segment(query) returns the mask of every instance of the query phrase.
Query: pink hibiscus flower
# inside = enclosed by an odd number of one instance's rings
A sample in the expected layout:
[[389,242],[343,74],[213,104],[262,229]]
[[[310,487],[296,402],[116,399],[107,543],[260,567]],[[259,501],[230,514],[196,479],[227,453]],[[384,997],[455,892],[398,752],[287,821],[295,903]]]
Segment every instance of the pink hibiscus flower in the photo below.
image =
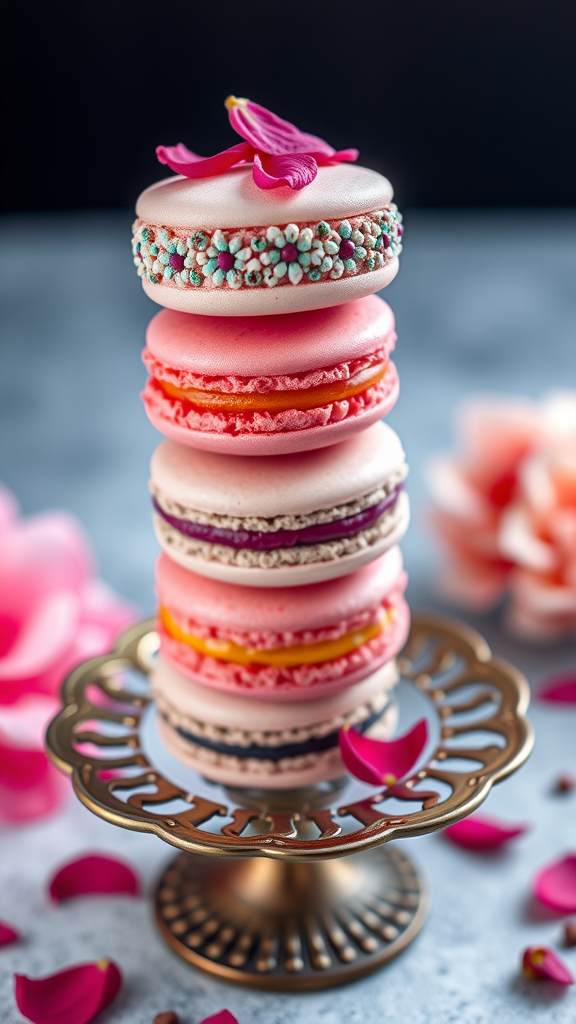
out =
[[268,190],[285,185],[298,191],[312,182],[316,176],[318,167],[346,161],[353,162],[359,157],[356,149],[337,151],[322,139],[304,132],[265,108],[246,99],[229,96],[225,102],[232,127],[245,141],[208,158],[199,157],[181,143],[174,146],[159,146],[156,150],[157,159],[175,172],[189,178],[200,178],[222,174],[238,164],[252,163],[254,181],[259,188]]
[[70,670],[77,664],[110,648],[116,635],[134,619],[134,611],[116,597],[95,575],[90,545],[79,523],[67,513],[47,512],[23,520],[18,517],[15,499],[5,488],[0,488],[0,706],[0,816],[13,823],[50,812],[58,805],[62,791],[60,777],[48,762],[43,752],[43,735],[46,723],[56,710],[58,688]]

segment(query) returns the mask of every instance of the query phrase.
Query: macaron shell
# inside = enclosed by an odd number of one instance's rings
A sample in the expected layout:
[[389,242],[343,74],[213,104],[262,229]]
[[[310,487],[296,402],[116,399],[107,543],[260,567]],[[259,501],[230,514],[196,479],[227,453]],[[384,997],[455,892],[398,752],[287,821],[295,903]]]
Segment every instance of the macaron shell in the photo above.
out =
[[396,586],[402,577],[403,567],[400,549],[396,545],[379,558],[356,572],[338,579],[296,588],[249,588],[221,582],[187,571],[162,552],[156,563],[156,589],[159,602],[176,615],[187,617],[208,626],[222,626],[243,632],[266,631],[277,633],[295,633],[326,628],[352,618],[366,609],[377,607]]
[[210,453],[165,440],[156,448],[151,461],[151,482],[162,496],[185,507],[211,514],[245,517],[271,518],[286,515],[303,515],[345,504],[373,491],[402,469],[405,463],[404,452],[398,435],[386,424],[378,422],[355,436],[328,448],[287,455],[280,459],[273,457],[250,458]]
[[[245,771],[239,774],[238,768],[233,769],[223,765],[213,765],[194,757],[189,743],[182,737],[159,715],[157,725],[160,738],[165,748],[187,767],[201,776],[219,784],[237,787],[238,785],[263,787],[274,790],[304,787],[346,775],[346,770],[341,759],[339,749],[335,749],[326,756],[318,758],[317,762],[306,768],[286,770],[274,775]],[[398,708],[394,701],[389,709],[384,713],[369,734],[380,739],[392,738],[398,721]]]
[[146,337],[147,347],[154,357],[170,367],[208,376],[280,376],[301,374],[307,371],[351,361],[381,348],[389,355],[396,340],[394,315],[389,305],[374,294],[333,308],[271,317],[265,320],[251,316],[231,318],[223,321],[220,315],[202,317],[166,309],[154,316],[147,328]]
[[[363,681],[370,674],[374,673],[397,656],[404,646],[408,636],[410,625],[410,614],[408,605],[404,598],[400,597],[395,601],[395,617],[379,656],[371,658],[369,666],[364,665],[346,674],[307,686],[297,685],[290,686],[284,685],[280,688],[269,688],[263,693],[262,689],[242,688],[241,693],[242,701],[264,700],[268,703],[288,704],[292,702],[300,704],[317,699],[320,691],[322,697],[336,694]],[[170,651],[164,647],[163,652],[163,660],[172,666],[177,672],[197,685],[221,694],[238,694],[238,685],[229,682],[224,671],[221,676],[212,675],[207,679],[189,671],[187,666],[172,656]]]
[[286,187],[270,190],[262,190],[254,183],[251,165],[242,165],[218,176],[190,179],[179,175],[166,178],[150,186],[140,196],[136,205],[137,216],[146,221],[171,228],[222,229],[277,225],[281,227],[292,222],[311,222],[356,216],[381,209],[392,201],[394,191],[389,181],[377,172],[353,163],[341,163],[319,168],[315,179],[303,189],[296,190]]
[[392,530],[373,544],[354,553],[330,560],[275,568],[237,566],[187,555],[167,541],[161,517],[155,513],[153,520],[156,537],[164,552],[173,560],[188,570],[215,580],[252,587],[282,588],[288,586],[301,586],[334,579],[354,572],[382,555],[401,540],[408,528],[410,515],[408,497],[403,491],[399,497],[397,505],[399,518]]
[[171,284],[154,284],[142,277],[142,287],[147,296],[157,304],[170,309],[198,315],[216,315],[220,317],[261,316],[292,313],[331,307],[364,297],[382,290],[393,281],[399,269],[399,258],[395,257],[388,264],[380,269],[352,276],[344,276],[338,279],[297,285],[285,285],[273,288],[243,288],[239,290],[219,288],[193,288],[183,289]]
[[375,697],[382,690],[391,690],[397,681],[398,675],[395,661],[391,660],[359,683],[345,690],[302,702],[293,702],[279,709],[275,702],[265,701],[260,698],[246,702],[244,695],[230,694],[225,696],[214,690],[195,684],[167,662],[163,657],[159,655],[150,677],[153,692],[161,693],[169,705],[179,712],[200,722],[224,728],[260,731],[271,731],[283,729],[297,729],[315,725],[347,713]]
[[346,439],[365,429],[387,415],[395,405],[399,394],[398,375],[394,363],[389,360],[387,378],[387,389],[382,400],[366,410],[339,421],[294,431],[281,431],[273,433],[247,433],[231,434],[199,431],[173,423],[169,418],[158,414],[147,405],[146,413],[153,426],[166,437],[178,443],[213,452],[247,456],[282,455],[325,447]]

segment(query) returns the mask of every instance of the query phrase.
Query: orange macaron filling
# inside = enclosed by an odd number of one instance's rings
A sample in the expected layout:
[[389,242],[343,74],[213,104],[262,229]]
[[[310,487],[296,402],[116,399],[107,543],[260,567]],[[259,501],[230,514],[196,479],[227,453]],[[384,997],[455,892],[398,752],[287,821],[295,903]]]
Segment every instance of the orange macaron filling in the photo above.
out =
[[344,381],[335,381],[299,390],[276,391],[259,394],[245,393],[233,394],[199,388],[182,389],[167,381],[156,378],[158,384],[168,396],[186,401],[196,406],[227,412],[275,411],[292,409],[301,410],[308,410],[353,397],[377,385],[386,375],[388,368],[388,361],[376,367],[372,373],[362,372]]
[[192,648],[202,655],[242,665],[257,664],[283,668],[329,661],[346,655],[367,643],[381,633],[394,614],[393,609],[385,609],[377,621],[347,633],[337,639],[268,649],[261,649],[245,647],[229,640],[217,638],[202,638],[186,632],[177,624],[171,614],[165,606],[160,606],[159,615],[162,624],[167,634],[174,639]]

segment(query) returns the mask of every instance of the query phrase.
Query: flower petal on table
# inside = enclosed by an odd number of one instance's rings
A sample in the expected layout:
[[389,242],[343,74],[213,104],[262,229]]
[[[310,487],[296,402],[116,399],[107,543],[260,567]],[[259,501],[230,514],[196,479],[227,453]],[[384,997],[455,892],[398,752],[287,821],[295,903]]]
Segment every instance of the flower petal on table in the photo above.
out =
[[537,693],[537,699],[546,702],[576,705],[576,674],[551,677]]
[[140,887],[137,875],[129,865],[113,857],[97,854],[90,854],[71,861],[58,870],[49,883],[49,895],[54,902],[60,902],[84,895],[121,895],[138,896]]
[[570,985],[574,983],[574,978],[568,968],[552,949],[544,946],[527,947],[524,952],[522,962],[522,971],[525,977],[531,980],[538,980],[542,979],[551,980],[563,985]]
[[18,1010],[34,1024],[87,1024],[106,1006],[115,998],[122,984],[121,972],[112,960],[104,959],[94,963],[81,964],[42,978],[33,979],[23,975],[15,975],[15,994]]
[[247,142],[236,144],[236,145],[209,158],[200,157],[188,150],[184,144],[180,143],[175,146],[157,146],[156,155],[159,162],[168,166],[176,173],[192,179],[214,176],[225,172],[239,162],[251,161],[253,154],[253,149]]
[[570,853],[564,857],[542,869],[536,876],[534,882],[534,893],[537,899],[546,906],[560,913],[567,914],[576,912],[576,853]]
[[305,187],[313,181],[317,173],[317,163],[313,156],[302,153],[294,153],[271,156],[264,153],[254,153],[253,177],[256,184],[259,188],[267,190],[283,186],[288,186],[296,191]]
[[525,825],[512,825],[494,818],[478,814],[473,814],[447,827],[443,834],[453,843],[466,849],[477,851],[498,849],[512,839],[525,833],[529,827]]
[[339,734],[339,742],[342,759],[347,769],[355,778],[373,785],[382,785],[391,786],[405,777],[415,765],[427,742],[428,730],[426,719],[422,719],[405,735],[391,741],[380,741],[366,737],[352,728],[341,728]]
[[16,942],[20,939],[20,933],[6,922],[0,921],[0,947],[6,945]]
[[223,1009],[217,1013],[203,1019],[199,1024],[238,1024],[238,1020],[231,1012],[226,1009]]

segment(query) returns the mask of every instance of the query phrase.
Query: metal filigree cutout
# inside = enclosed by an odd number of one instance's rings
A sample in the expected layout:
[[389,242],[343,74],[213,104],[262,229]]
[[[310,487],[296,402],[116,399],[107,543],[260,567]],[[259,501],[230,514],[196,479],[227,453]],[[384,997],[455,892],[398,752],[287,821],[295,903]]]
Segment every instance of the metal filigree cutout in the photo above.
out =
[[158,642],[152,623],[141,623],[123,634],[113,652],[80,665],[69,677],[62,688],[63,708],[48,728],[47,747],[54,764],[70,774],[77,796],[95,814],[124,828],[153,833],[184,852],[242,857],[263,856],[290,861],[329,858],[375,847],[384,842],[440,829],[472,812],[487,796],[491,786],[518,768],[528,756],[534,739],[525,715],[529,697],[527,682],[515,668],[492,656],[487,644],[474,630],[456,622],[417,614],[399,664],[402,676],[429,698],[439,728],[439,741],[424,765],[408,780],[383,792],[375,792],[340,806],[299,806],[281,810],[232,806],[225,790],[216,787],[218,800],[188,792],[156,769],[143,749],[141,733],[142,715],[150,701],[144,685]]

